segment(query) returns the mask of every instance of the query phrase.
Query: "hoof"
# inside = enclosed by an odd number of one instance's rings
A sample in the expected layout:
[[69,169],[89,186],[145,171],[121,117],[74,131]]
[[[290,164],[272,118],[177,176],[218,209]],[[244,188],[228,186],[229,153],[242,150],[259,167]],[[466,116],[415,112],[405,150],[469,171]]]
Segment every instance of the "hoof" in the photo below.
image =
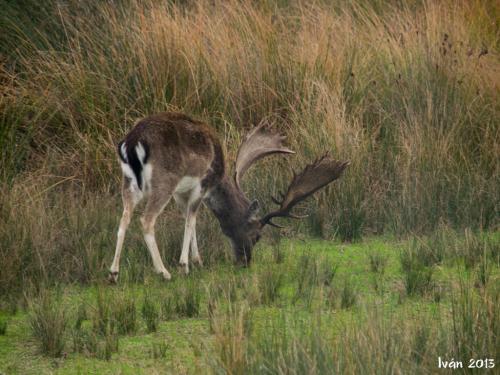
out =
[[192,260],[193,264],[195,264],[199,266],[199,267],[203,267],[203,263],[201,257],[199,256],[195,257],[193,257]]
[[189,273],[189,267],[187,263],[180,263],[179,267],[180,269],[180,273],[185,274],[183,275],[188,275]]
[[118,280],[118,272],[115,272],[109,271],[108,278],[107,278],[109,283],[114,284],[116,284]]
[[165,281],[170,281],[171,279],[171,274],[167,271],[166,270],[164,271],[159,273]]

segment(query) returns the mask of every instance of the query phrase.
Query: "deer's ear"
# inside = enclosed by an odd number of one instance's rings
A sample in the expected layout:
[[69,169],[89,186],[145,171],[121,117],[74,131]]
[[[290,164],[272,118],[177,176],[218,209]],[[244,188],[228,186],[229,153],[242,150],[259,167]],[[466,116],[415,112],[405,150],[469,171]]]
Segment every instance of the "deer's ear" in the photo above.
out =
[[255,219],[260,208],[259,202],[257,200],[253,200],[250,205],[248,211],[248,220]]

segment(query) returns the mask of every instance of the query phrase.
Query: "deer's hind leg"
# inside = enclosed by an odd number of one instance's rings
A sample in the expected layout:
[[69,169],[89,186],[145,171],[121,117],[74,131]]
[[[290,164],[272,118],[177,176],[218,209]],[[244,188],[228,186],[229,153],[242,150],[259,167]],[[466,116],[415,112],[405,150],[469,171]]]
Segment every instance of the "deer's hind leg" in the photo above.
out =
[[162,275],[165,280],[171,280],[171,275],[165,267],[162,261],[155,237],[155,230],[154,228],[157,218],[171,199],[174,183],[164,183],[160,188],[154,189],[150,194],[143,214],[141,218],[143,229],[144,238],[152,258],[154,268],[156,272]]
[[141,200],[143,195],[141,191],[134,190],[130,178],[124,177],[122,189],[123,213],[120,222],[120,224],[117,235],[117,240],[114,258],[111,266],[109,272],[108,280],[111,282],[116,283],[118,278],[121,253],[123,246],[126,231],[129,225],[133,211],[137,203]]

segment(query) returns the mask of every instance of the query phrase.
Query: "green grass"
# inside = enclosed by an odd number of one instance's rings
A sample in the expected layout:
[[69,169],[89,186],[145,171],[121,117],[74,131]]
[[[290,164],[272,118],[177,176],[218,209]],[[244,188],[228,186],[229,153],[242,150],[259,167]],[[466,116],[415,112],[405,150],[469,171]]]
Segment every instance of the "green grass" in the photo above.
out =
[[[500,333],[498,322],[498,284],[500,273],[498,266],[491,262],[488,285],[474,285],[474,278],[480,267],[472,273],[464,264],[454,263],[435,269],[435,276],[446,291],[437,303],[433,295],[406,293],[405,288],[406,271],[400,266],[401,248],[412,248],[412,241],[374,238],[350,245],[320,240],[309,240],[305,243],[284,240],[282,244],[285,255],[282,263],[267,264],[273,257],[273,247],[260,246],[256,264],[249,270],[238,270],[224,265],[197,271],[187,277],[177,273],[173,282],[164,282],[150,271],[146,271],[146,281],[142,283],[121,281],[117,286],[101,285],[86,287],[68,284],[55,291],[45,290],[45,294],[60,298],[59,308],[64,310],[68,328],[63,336],[64,349],[57,360],[40,353],[39,344],[45,340],[38,335],[32,336],[30,320],[37,308],[22,309],[15,314],[3,313],[1,319],[9,324],[5,335],[0,335],[0,371],[11,374],[140,373],[163,372],[200,373],[225,371],[231,373],[258,372],[263,365],[270,366],[272,374],[279,369],[315,369],[316,373],[363,371],[374,372],[388,357],[392,366],[403,371],[434,371],[437,354],[463,356],[479,353],[495,357]],[[310,284],[310,301],[296,298],[297,270],[305,262],[316,262],[315,269],[335,269],[335,277],[327,277],[328,283],[315,281]],[[386,261],[383,293],[373,287],[371,257],[374,247]],[[200,307],[195,315],[183,305],[192,298],[186,290],[196,287]],[[185,298],[181,310],[174,305],[167,315],[161,306],[170,296]],[[498,243],[498,235],[485,235],[493,243]],[[249,289],[249,283],[259,292],[256,299]],[[79,332],[80,346],[75,345],[75,332]],[[378,345],[389,345],[384,355]]]

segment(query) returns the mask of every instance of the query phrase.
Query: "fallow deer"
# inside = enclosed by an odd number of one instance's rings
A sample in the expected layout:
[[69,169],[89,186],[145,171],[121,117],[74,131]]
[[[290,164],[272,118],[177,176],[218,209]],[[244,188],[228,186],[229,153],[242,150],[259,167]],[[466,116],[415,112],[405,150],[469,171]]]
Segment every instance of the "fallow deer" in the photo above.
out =
[[239,147],[236,160],[234,178],[229,176],[221,145],[215,132],[206,124],[179,113],[166,112],[150,116],[137,122],[135,126],[117,146],[123,174],[122,196],[124,209],[119,228],[114,259],[110,269],[110,280],[116,282],[118,277],[120,257],[125,235],[134,208],[141,199],[146,198],[146,207],[141,219],[145,241],[152,258],[155,271],[168,281],[171,277],[161,259],[154,233],[155,220],[173,196],[185,217],[185,226],[180,263],[185,273],[189,272],[189,249],[193,261],[202,264],[196,240],[196,216],[202,201],[210,209],[218,220],[223,233],[230,239],[237,263],[247,265],[251,262],[252,249],[259,239],[264,225],[279,226],[271,220],[276,217],[300,218],[290,212],[295,205],[339,177],[348,164],[331,158],[327,154],[306,167],[301,173],[295,175],[281,201],[273,200],[280,208],[258,218],[259,203],[255,200],[251,202],[241,190],[241,180],[250,166],[259,159],[276,153],[287,154],[295,153],[283,145],[285,137],[267,132],[263,123],[251,131]]

